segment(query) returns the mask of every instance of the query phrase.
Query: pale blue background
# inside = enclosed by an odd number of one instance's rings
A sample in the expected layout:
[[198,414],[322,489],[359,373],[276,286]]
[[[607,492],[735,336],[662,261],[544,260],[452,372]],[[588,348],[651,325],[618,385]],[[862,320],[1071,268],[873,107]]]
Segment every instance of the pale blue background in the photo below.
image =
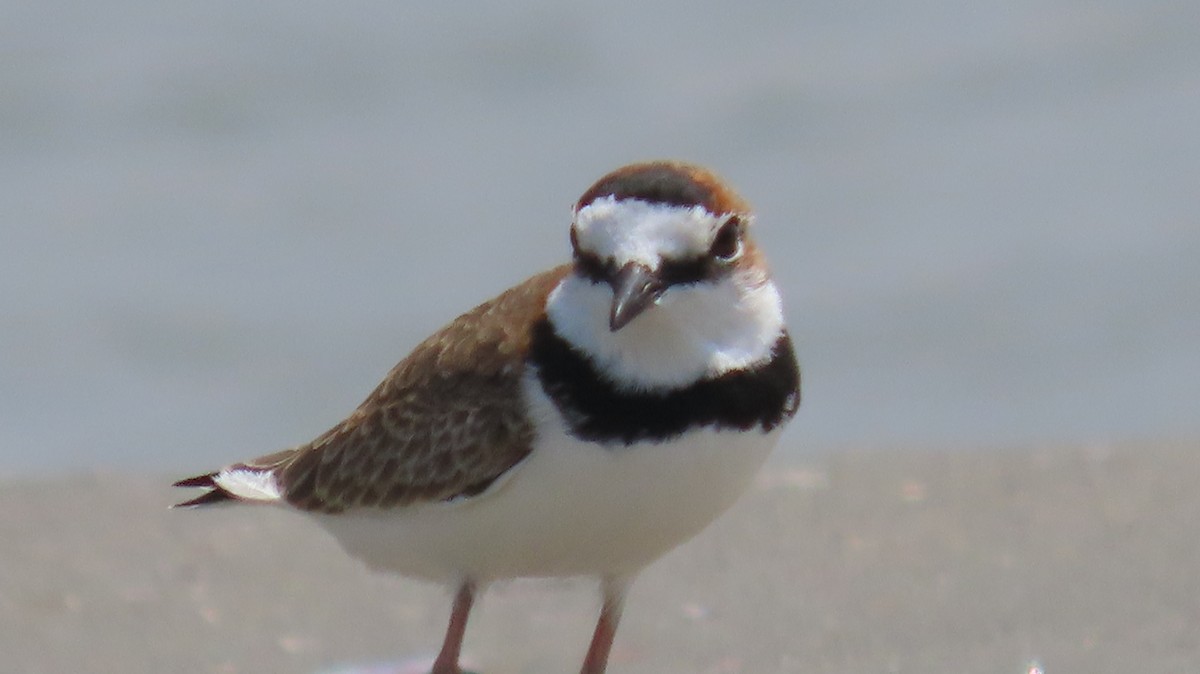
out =
[[457,313],[565,256],[568,205],[597,176],[632,159],[671,156],[708,163],[730,178],[760,209],[759,231],[782,285],[806,375],[805,402],[784,455],[858,447],[996,447],[1200,438],[1200,4],[1193,0],[853,2],[818,0],[749,3],[374,2],[51,0],[0,6],[0,475],[125,469],[190,472],[306,440],[342,417],[412,345]]

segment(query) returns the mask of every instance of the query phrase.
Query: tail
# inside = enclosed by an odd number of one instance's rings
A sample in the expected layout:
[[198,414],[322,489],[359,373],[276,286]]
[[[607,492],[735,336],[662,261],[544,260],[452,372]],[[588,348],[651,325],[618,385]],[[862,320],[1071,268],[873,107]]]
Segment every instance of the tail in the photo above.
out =
[[199,496],[176,504],[172,508],[190,508],[230,502],[250,502],[267,503],[280,501],[283,497],[282,490],[276,475],[275,466],[260,466],[248,464],[236,464],[222,470],[177,481],[172,485],[177,487],[206,489]]
[[173,505],[172,508],[190,508],[232,501],[236,500],[234,496],[216,482],[217,472],[214,472],[177,481],[171,486],[178,487],[207,489],[203,493],[196,497]]

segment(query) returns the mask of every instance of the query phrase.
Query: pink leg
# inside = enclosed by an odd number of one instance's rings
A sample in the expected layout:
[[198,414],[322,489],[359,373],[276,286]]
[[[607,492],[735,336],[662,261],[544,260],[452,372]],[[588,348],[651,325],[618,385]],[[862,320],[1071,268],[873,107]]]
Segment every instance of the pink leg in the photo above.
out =
[[458,663],[469,613],[473,604],[475,588],[473,583],[466,581],[459,587],[454,599],[452,611],[443,646],[433,665],[431,674],[463,674]]
[[582,667],[581,674],[604,674],[610,652],[623,608],[625,593],[629,579],[605,578],[602,583],[603,605],[594,633],[592,641]]

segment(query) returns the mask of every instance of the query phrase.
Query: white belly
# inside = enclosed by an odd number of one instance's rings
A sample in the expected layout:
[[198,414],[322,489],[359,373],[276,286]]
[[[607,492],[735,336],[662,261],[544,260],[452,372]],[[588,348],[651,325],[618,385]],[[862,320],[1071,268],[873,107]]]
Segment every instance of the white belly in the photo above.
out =
[[452,581],[466,577],[482,582],[513,577],[621,574],[634,572],[676,546],[689,539],[729,507],[745,489],[777,441],[778,433],[699,430],[667,443],[604,447],[567,437],[557,414],[538,388],[529,385],[525,392],[544,425],[531,455],[483,495],[457,502],[429,504],[393,510],[318,516],[321,522],[349,552],[372,567],[439,581]]

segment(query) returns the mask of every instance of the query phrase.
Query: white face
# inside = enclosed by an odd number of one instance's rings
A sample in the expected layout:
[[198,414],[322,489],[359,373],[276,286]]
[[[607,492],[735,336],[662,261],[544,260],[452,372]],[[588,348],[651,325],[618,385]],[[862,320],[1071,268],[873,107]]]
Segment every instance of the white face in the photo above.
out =
[[616,200],[611,196],[597,199],[578,211],[573,223],[580,248],[594,254],[602,260],[612,259],[618,268],[629,262],[638,262],[656,271],[663,258],[686,259],[699,257],[708,251],[717,232],[729,216],[716,216],[700,206],[687,207],[633,200]]
[[[781,299],[765,269],[739,264],[716,280],[670,286],[654,305],[618,331],[611,331],[608,322],[614,293],[608,284],[571,274],[548,297],[547,313],[558,334],[589,355],[617,384],[636,389],[665,389],[687,385],[699,379],[766,361],[783,330]],[[703,209],[607,198],[595,201],[578,212],[575,225],[579,249],[620,265],[633,261],[657,270],[663,259],[690,259],[707,254],[717,231],[729,216],[716,216]]]

